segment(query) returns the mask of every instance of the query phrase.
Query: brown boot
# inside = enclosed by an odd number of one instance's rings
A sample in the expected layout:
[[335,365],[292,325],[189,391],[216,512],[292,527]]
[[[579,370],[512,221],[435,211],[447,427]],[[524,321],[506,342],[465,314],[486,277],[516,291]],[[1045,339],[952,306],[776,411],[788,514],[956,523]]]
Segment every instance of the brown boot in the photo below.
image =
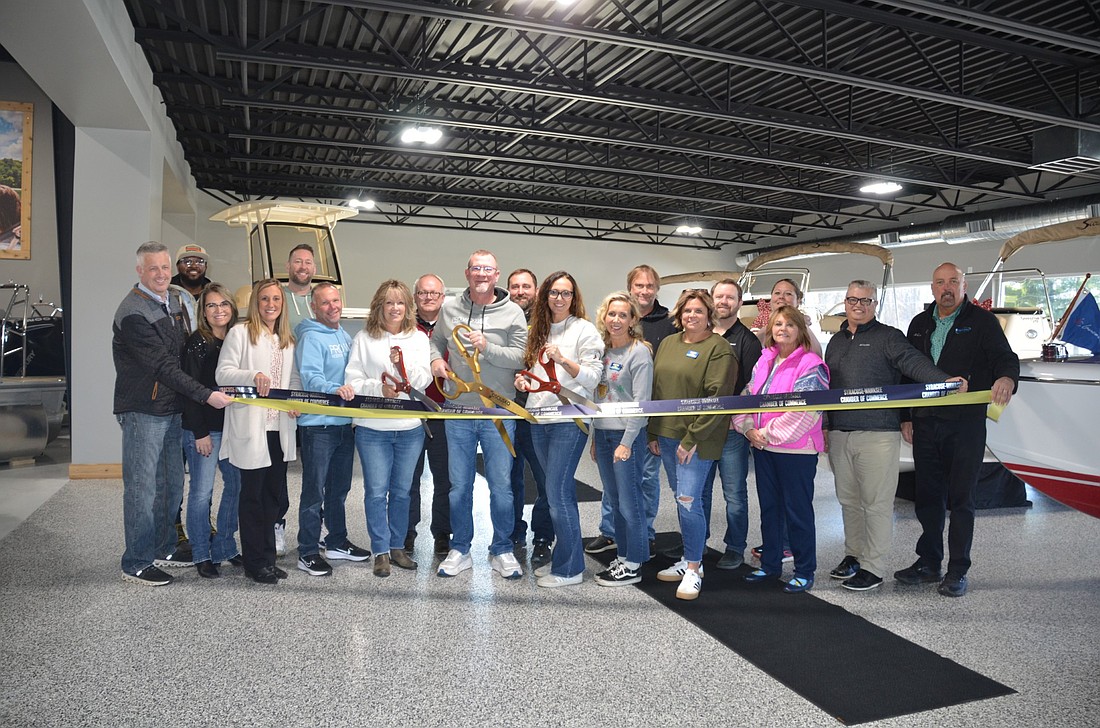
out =
[[391,574],[390,560],[390,556],[386,554],[379,554],[375,556],[373,568],[374,575],[380,577],[387,577]]
[[395,566],[405,569],[414,570],[417,568],[417,564],[404,550],[396,549],[392,549],[390,552],[389,558]]

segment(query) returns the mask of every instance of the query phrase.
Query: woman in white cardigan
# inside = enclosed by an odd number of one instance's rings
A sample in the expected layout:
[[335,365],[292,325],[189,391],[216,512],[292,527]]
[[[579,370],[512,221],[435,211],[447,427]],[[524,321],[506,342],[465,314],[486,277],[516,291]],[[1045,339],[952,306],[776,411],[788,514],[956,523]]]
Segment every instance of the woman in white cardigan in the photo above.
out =
[[[380,577],[390,576],[391,563],[405,569],[415,569],[418,565],[403,549],[408,523],[411,482],[416,463],[423,448],[424,431],[418,418],[355,418],[355,441],[364,474],[365,507],[368,530],[375,555],[373,573]],[[428,337],[416,327],[414,303],[409,288],[398,280],[387,280],[382,283],[374,295],[365,327],[354,338],[345,376],[345,384],[350,385],[357,395],[408,399],[409,395],[394,388],[392,380],[383,381],[384,373],[401,380],[397,357],[399,350],[410,387],[423,391],[431,382]]]
[[[287,462],[296,459],[296,412],[285,412],[237,403],[227,408],[220,456],[241,470],[239,525],[243,563],[247,576],[258,583],[274,584],[287,573],[276,566],[274,525],[288,509]],[[222,348],[216,374],[217,383],[222,386],[255,386],[260,397],[266,397],[272,388],[295,389],[301,386],[294,365],[294,340],[285,311],[283,288],[277,280],[267,279],[254,284],[245,325],[230,328]]]

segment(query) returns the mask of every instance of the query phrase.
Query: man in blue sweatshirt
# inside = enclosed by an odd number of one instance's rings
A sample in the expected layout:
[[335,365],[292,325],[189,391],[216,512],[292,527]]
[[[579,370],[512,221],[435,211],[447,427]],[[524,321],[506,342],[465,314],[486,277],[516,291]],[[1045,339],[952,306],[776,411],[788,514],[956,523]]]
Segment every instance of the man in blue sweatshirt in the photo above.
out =
[[[331,567],[320,553],[319,545],[322,515],[328,528],[325,544],[325,555],[330,559],[364,561],[370,558],[370,552],[351,543],[347,537],[345,501],[350,489],[355,448],[351,418],[322,415],[302,414],[298,420],[303,472],[299,516],[298,548],[299,552],[298,568],[313,576],[325,576],[332,573]],[[341,327],[342,302],[340,290],[330,282],[321,282],[313,287],[310,300],[313,317],[302,320],[296,328],[295,360],[304,390],[338,395],[346,401],[355,397],[352,388],[344,383],[345,370],[350,354],[351,338]]]

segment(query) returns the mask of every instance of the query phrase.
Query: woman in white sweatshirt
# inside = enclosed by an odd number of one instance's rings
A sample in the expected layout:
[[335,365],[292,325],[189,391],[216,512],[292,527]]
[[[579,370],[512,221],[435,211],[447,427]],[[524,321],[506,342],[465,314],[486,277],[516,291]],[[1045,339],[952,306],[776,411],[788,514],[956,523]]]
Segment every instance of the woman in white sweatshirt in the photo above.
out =
[[[244,569],[249,577],[259,583],[274,584],[287,573],[274,565],[276,556],[274,526],[288,508],[286,463],[296,458],[296,413],[232,403],[226,411],[220,455],[240,470],[239,528]],[[216,372],[216,382],[222,386],[255,386],[260,397],[266,397],[272,388],[295,389],[301,387],[294,363],[294,341],[285,312],[283,289],[276,279],[266,279],[254,284],[245,325],[230,328],[223,343]]]
[[[364,475],[365,506],[368,531],[375,556],[373,572],[378,577],[389,576],[392,564],[409,570],[418,566],[403,549],[408,524],[411,481],[416,462],[423,447],[424,431],[419,418],[355,418],[355,440]],[[383,382],[383,374],[387,373],[399,380],[402,376],[397,363],[399,349],[410,387],[423,391],[431,382],[428,337],[416,327],[414,304],[410,290],[404,283],[392,279],[383,282],[374,294],[365,328],[354,337],[344,380],[358,395],[409,399],[409,395],[394,388],[391,381]]]
[[[549,379],[548,366],[541,361],[550,361],[561,386],[591,399],[602,375],[604,343],[595,326],[587,320],[581,293],[572,276],[564,271],[557,271],[545,279],[532,306],[531,323],[525,355],[526,368],[544,381]],[[544,470],[547,495],[556,539],[551,563],[536,570],[537,586],[550,588],[579,584],[583,580],[584,559],[574,475],[588,437],[571,419],[560,423],[531,425],[531,436],[536,454]],[[558,396],[548,391],[530,393],[527,407],[536,407],[561,404]],[[529,391],[533,382],[518,374],[514,383],[518,391]]]

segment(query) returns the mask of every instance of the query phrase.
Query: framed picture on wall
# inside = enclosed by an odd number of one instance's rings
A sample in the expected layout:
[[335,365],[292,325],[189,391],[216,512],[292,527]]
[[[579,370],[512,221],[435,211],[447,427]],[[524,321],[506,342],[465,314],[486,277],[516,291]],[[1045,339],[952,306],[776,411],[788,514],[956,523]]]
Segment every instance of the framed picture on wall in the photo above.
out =
[[0,259],[30,259],[31,186],[33,119],[33,105],[29,103],[7,102],[0,101]]

